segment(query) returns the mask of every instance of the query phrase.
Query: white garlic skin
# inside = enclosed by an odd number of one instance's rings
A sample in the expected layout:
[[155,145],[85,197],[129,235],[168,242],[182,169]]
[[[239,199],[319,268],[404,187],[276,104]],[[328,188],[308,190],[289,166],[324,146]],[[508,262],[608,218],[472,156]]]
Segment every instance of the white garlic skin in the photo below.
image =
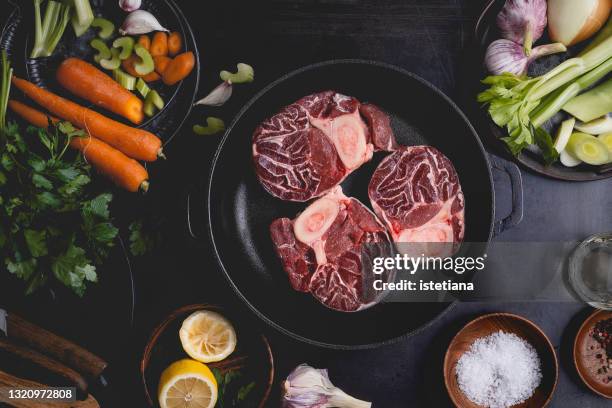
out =
[[121,9],[127,12],[131,12],[140,9],[141,5],[141,0],[119,0],[119,5]]

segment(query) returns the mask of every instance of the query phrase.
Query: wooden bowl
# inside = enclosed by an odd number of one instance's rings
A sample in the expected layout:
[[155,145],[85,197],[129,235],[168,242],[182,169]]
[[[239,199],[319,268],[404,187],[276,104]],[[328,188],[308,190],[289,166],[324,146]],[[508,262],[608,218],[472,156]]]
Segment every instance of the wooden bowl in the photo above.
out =
[[211,369],[216,368],[223,373],[238,367],[247,378],[255,382],[255,388],[249,393],[247,407],[260,408],[264,407],[270,395],[274,378],[274,361],[269,342],[265,336],[252,330],[245,325],[241,326],[236,317],[217,306],[202,304],[195,304],[182,307],[174,311],[155,328],[145,348],[140,368],[142,381],[146,398],[150,407],[159,407],[157,400],[157,391],[160,377],[163,370],[175,361],[189,357],[182,348],[179,336],[179,331],[184,319],[194,312],[202,310],[208,310],[217,312],[223,315],[231,321],[237,333],[238,342],[236,350],[226,359],[219,362],[207,364]]
[[541,408],[548,405],[556,387],[558,376],[558,361],[553,347],[549,339],[541,329],[530,321],[517,315],[506,313],[495,313],[482,316],[471,321],[458,332],[451,342],[446,353],[443,367],[445,384],[450,397],[456,406],[462,408],[476,408],[480,407],[469,400],[460,389],[456,378],[455,369],[457,363],[460,358],[478,338],[486,337],[500,330],[509,333],[513,333],[527,341],[535,348],[541,361],[542,381],[540,385],[535,391],[533,396],[522,404],[513,406],[513,408]]
[[[589,364],[594,362],[596,355],[602,352],[602,349],[597,350],[596,345],[596,341],[591,337],[590,332],[596,323],[602,320],[612,318],[612,311],[601,310],[597,310],[590,315],[584,322],[579,329],[575,339],[573,353],[574,363],[580,377],[586,385],[589,388],[594,392],[606,398],[612,399],[612,380],[607,384],[603,383],[596,373],[589,370]],[[610,369],[606,376],[612,376],[612,369]]]

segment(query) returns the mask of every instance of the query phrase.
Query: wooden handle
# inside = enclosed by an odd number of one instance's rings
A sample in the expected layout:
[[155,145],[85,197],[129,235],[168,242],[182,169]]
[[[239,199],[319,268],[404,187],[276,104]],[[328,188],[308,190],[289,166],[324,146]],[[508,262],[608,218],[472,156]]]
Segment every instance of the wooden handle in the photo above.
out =
[[0,351],[5,351],[27,362],[30,362],[44,370],[61,378],[66,383],[61,385],[75,386],[81,394],[86,394],[88,387],[87,381],[78,373],[71,368],[67,367],[53,359],[33,350],[18,345],[7,339],[0,337]]
[[10,399],[8,393],[8,389],[45,389],[50,388],[49,386],[16,377],[2,371],[0,371],[0,403],[4,403],[15,408],[100,408],[100,405],[92,395],[88,395],[87,399],[82,401],[66,402],[53,402],[46,400],[36,400],[14,399]]
[[72,342],[52,333],[17,316],[15,314],[9,313],[7,317],[7,334],[9,338],[20,342],[26,345],[30,348],[52,357],[60,362],[82,374],[91,378],[98,378],[107,366],[107,363],[99,357]]

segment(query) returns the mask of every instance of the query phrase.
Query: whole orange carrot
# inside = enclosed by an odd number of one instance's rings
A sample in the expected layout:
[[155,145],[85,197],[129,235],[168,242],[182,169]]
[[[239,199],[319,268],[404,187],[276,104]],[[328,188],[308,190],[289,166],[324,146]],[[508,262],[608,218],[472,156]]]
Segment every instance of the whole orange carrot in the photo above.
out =
[[155,161],[159,156],[163,157],[160,139],[150,132],[128,126],[108,118],[96,112],[56,95],[25,80],[13,76],[12,83],[34,101],[59,117],[70,122],[75,126],[84,130],[89,134],[105,142],[119,150],[128,156],[138,160]]
[[72,139],[70,146],[80,150],[88,162],[90,162],[96,169],[110,178],[119,186],[131,192],[141,191],[146,192],[149,187],[148,174],[146,169],[137,161],[128,157],[121,152],[94,137],[88,137],[82,138],[78,137]]
[[[93,165],[96,169],[110,178],[118,185],[131,192],[142,191],[147,191],[149,184],[147,170],[135,160],[128,157],[124,154],[103,142],[93,137],[75,137],[70,141],[70,146],[82,152],[87,161]],[[44,128],[48,128],[49,118],[54,124],[60,120],[43,113],[15,100],[9,100],[8,105],[11,110],[28,122],[37,127]]]
[[144,117],[142,100],[115,81],[109,76],[94,66],[80,59],[71,57],[63,61],[60,65],[56,73],[56,77],[59,83],[65,88],[76,95],[101,107],[124,117],[136,124],[140,124]]

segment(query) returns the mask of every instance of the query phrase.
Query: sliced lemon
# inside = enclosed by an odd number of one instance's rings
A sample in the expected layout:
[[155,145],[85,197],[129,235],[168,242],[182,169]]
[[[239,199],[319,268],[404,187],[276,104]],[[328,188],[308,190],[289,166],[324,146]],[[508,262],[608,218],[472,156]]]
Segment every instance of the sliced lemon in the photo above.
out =
[[189,359],[184,359],[171,364],[162,374],[159,387],[159,401],[161,408],[213,408],[217,401],[218,394],[217,383],[211,370],[205,364]]
[[221,361],[231,354],[235,349],[237,342],[236,332],[230,322],[218,313],[210,311],[197,311],[185,319],[179,333],[180,339],[184,350],[192,358],[201,362],[207,363]]

